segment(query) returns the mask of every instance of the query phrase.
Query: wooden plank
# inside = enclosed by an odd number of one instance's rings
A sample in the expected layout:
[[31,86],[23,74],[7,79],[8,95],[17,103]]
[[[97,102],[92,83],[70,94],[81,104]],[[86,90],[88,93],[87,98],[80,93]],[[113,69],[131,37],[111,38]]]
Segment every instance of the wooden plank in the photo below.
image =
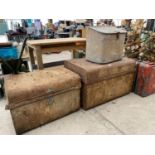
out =
[[45,45],[37,45],[40,46],[43,48],[46,47],[55,47],[68,46],[78,46],[83,45],[84,46],[87,44],[84,42],[71,42],[69,43],[58,43]]
[[[46,68],[57,66],[63,66],[64,65],[64,61],[57,61],[55,62],[44,63],[43,65],[45,69]],[[32,67],[34,68],[32,69],[37,69],[37,65],[36,65]]]
[[11,46],[12,46],[12,42],[0,42],[0,47]]
[[29,47],[28,46],[28,50],[30,59],[31,65],[35,65],[35,60],[33,50],[35,49],[33,49]]
[[74,54],[76,50],[85,50],[86,48],[86,38],[60,38],[56,39],[49,39],[35,40],[31,40],[27,42],[27,45],[29,50],[30,60],[32,65],[35,64],[34,53],[33,53],[35,50],[38,67],[38,69],[43,69],[43,66],[42,53],[46,53],[59,52],[67,50],[71,51],[75,51],[73,52]]
[[28,61],[30,71],[31,71],[33,70],[33,66],[35,66],[35,62],[34,53],[33,54],[34,50],[33,52],[34,49],[30,47],[27,47],[28,53],[29,53],[30,63]]
[[73,58],[76,58],[76,52],[78,51],[74,50],[73,51]]
[[46,48],[42,48],[42,53],[47,53],[47,52],[51,53],[55,52],[59,52],[67,50],[71,51],[74,50],[85,50],[86,46],[85,48],[85,45],[81,45],[83,46],[64,46],[56,47]]
[[77,42],[86,42],[86,38],[58,38],[56,39],[47,39],[33,40],[27,41],[27,45],[31,46],[38,45],[46,45],[57,44],[70,43],[74,42],[72,43]]
[[42,53],[40,46],[36,46],[35,48],[36,58],[39,71],[40,70],[44,68],[43,66]]
[[86,38],[86,31],[87,31],[85,27],[83,30],[82,28],[82,38]]

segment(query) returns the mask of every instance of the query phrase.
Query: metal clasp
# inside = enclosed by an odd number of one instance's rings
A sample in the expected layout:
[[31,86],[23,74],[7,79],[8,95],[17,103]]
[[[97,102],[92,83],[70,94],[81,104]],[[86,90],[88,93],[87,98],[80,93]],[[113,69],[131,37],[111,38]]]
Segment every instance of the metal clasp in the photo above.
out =
[[48,105],[52,105],[54,101],[53,97],[49,97],[48,100]]
[[[52,96],[48,98],[48,105],[52,105],[54,101],[53,96]],[[54,90],[50,88],[46,91],[49,93],[54,92]]]

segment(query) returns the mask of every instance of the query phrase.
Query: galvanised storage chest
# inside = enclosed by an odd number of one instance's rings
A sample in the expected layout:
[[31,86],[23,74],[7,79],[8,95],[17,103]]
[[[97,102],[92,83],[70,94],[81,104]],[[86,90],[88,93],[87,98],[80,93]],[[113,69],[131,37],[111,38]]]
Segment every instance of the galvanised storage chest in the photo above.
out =
[[125,39],[126,31],[122,29],[113,27],[90,27],[89,29],[88,27],[86,39],[87,40],[86,47],[86,59],[93,62],[98,63],[107,63],[115,61],[121,60],[124,54],[123,53],[124,43]]

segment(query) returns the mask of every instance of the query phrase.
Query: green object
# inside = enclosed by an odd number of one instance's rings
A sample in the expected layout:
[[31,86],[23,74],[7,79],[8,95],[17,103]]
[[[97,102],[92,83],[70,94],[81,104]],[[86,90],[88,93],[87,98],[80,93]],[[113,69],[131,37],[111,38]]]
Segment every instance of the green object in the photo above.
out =
[[149,37],[150,36],[149,33],[144,32],[142,33],[141,34],[140,38],[142,41],[146,41]]
[[81,52],[76,52],[75,55],[74,59],[75,58],[81,58],[85,57],[85,52],[83,51],[79,51]]

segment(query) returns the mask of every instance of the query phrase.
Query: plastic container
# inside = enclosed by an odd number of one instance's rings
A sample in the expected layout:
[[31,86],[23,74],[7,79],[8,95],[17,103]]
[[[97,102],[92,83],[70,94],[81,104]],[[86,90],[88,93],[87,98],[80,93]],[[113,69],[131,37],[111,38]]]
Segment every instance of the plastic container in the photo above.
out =
[[0,59],[17,59],[18,58],[17,49],[16,47],[2,47],[4,48],[0,48]]

